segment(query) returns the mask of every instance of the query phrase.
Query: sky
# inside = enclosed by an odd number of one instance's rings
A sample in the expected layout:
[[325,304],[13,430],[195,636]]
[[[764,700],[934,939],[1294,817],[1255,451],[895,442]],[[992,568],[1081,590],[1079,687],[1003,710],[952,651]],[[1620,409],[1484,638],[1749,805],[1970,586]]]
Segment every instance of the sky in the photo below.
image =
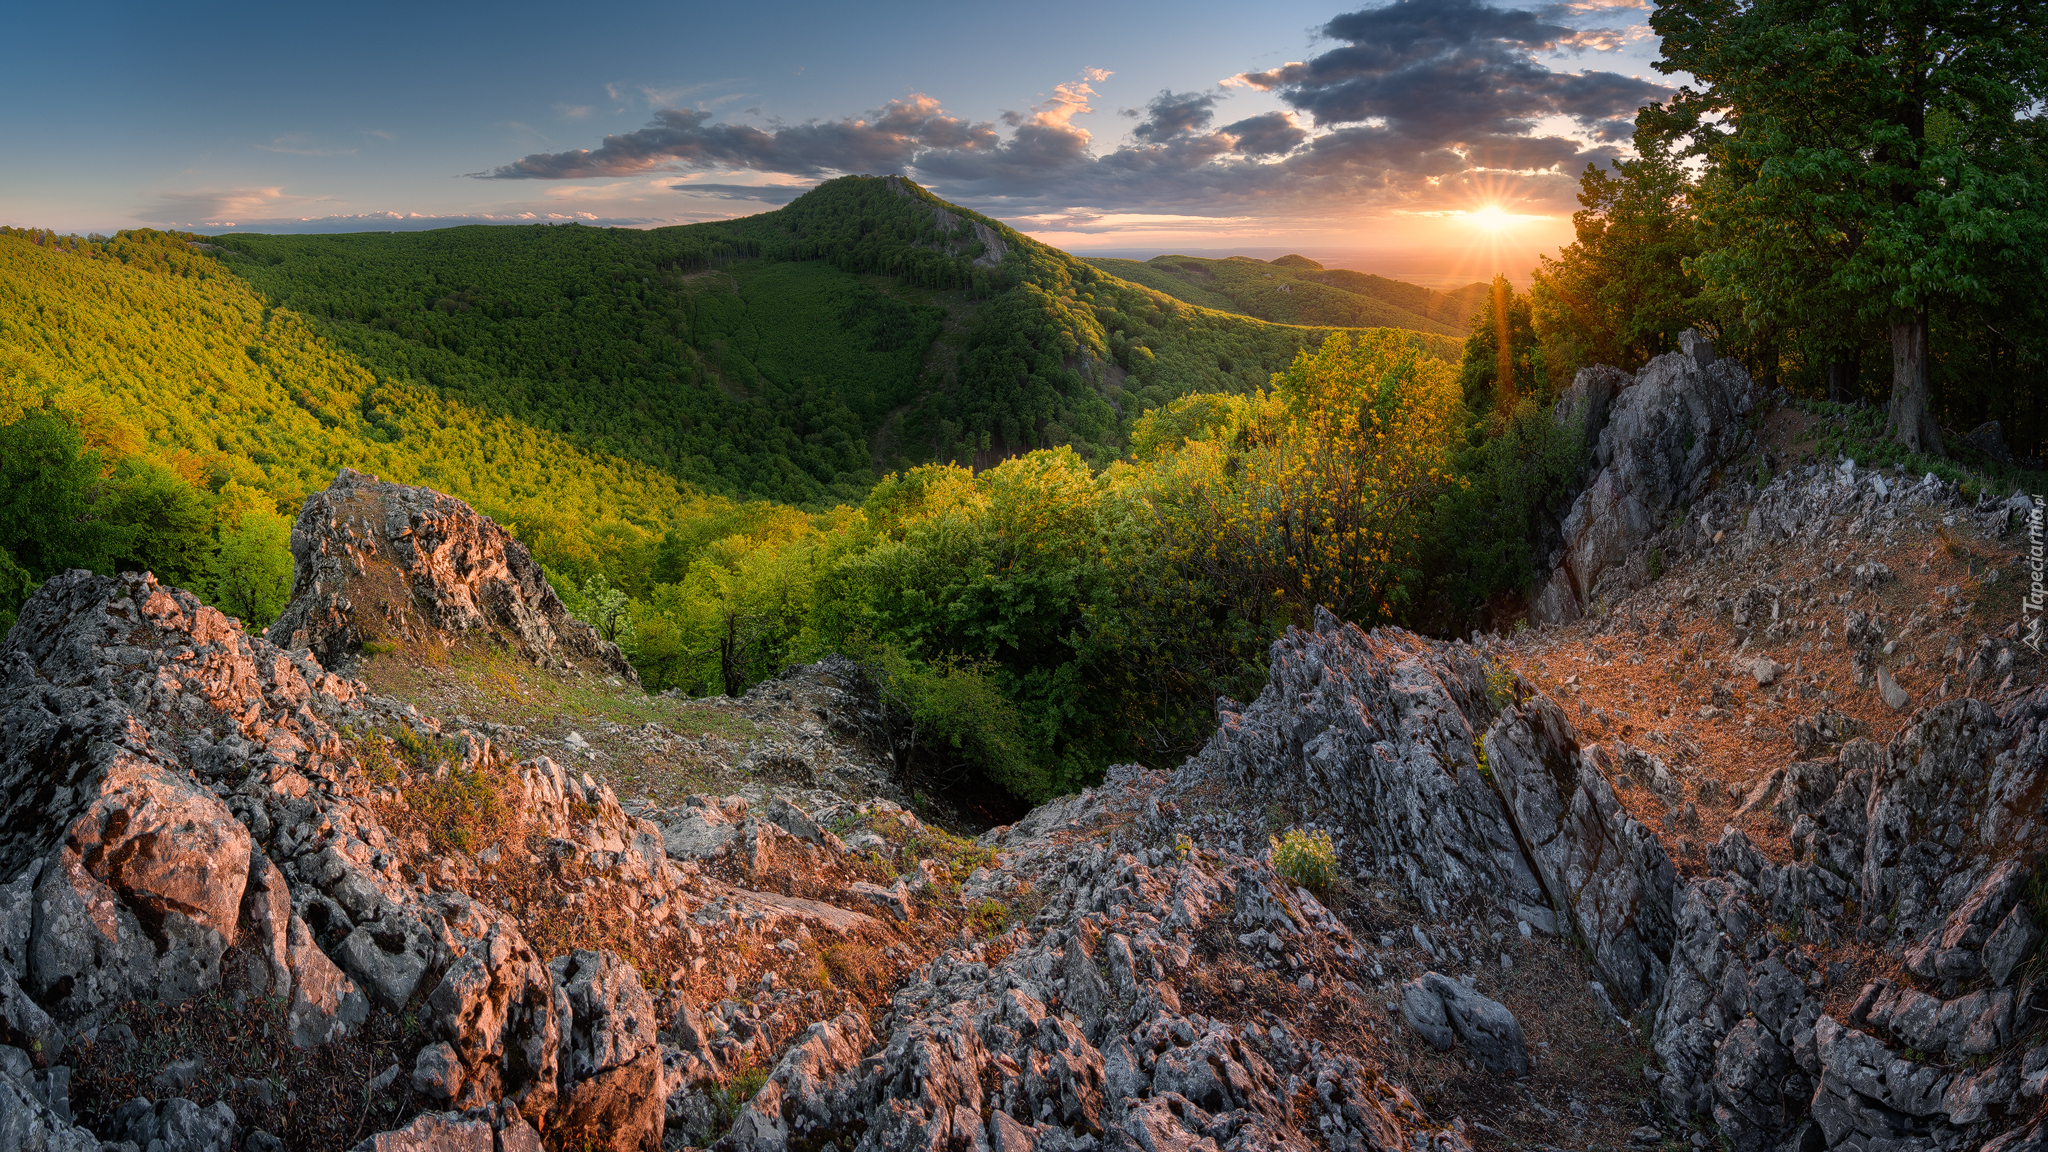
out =
[[1047,0],[1030,7],[946,4],[349,5],[37,4],[9,17],[13,51],[0,88],[0,223],[84,233],[150,225],[200,231],[358,231],[543,220],[648,227],[764,212],[832,175],[900,173],[1042,240],[1079,253],[1303,254],[1348,266],[1456,278],[1464,263],[1516,272],[1569,238],[1577,179],[1586,164],[1625,155],[1634,109],[1667,93],[1645,9],[1627,0],[1582,0],[1520,7],[1462,0],[1105,3]]

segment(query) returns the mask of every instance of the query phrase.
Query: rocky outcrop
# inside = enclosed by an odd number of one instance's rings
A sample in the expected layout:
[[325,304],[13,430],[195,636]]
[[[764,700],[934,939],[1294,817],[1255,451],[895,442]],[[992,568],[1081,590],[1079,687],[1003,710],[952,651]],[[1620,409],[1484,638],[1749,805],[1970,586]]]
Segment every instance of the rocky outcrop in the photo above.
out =
[[1557,408],[1557,420],[1584,427],[1590,452],[1591,481],[1570,507],[1563,524],[1564,544],[1530,609],[1533,623],[1564,624],[1583,616],[1593,604],[1646,582],[1644,546],[1681,507],[1705,492],[1716,468],[1737,456],[1752,439],[1744,420],[1761,398],[1760,391],[1735,359],[1714,357],[1711,341],[1690,329],[1681,335],[1682,351],[1656,357],[1631,379],[1608,366],[1583,369]]
[[[1861,738],[1848,717],[1824,711],[1801,729],[1805,759],[1767,775],[1749,804],[1786,820],[1795,859],[1778,864],[1732,828],[1708,851],[1706,875],[1681,879],[1656,839],[1618,804],[1616,782],[1656,787],[1669,773],[1642,750],[1584,745],[1561,709],[1518,683],[1488,674],[1485,654],[1385,630],[1367,633],[1322,617],[1315,632],[1291,632],[1274,645],[1271,683],[1255,704],[1221,703],[1222,722],[1209,747],[1176,774],[1171,794],[1218,781],[1319,814],[1361,882],[1394,875],[1436,916],[1477,899],[1513,916],[1545,903],[1586,945],[1607,993],[1648,1025],[1656,1087],[1671,1115],[1714,1128],[1734,1148],[1969,1147],[2040,1104],[2026,1092],[2028,1058],[2048,1070],[2038,1019],[2048,1012],[2048,978],[2032,963],[2043,936],[2024,892],[2039,893],[2048,829],[2048,689],[1992,701],[1957,698],[1920,710],[1888,745]],[[1826,1011],[1847,966],[1814,957],[1852,941],[1880,950],[1909,980],[1866,987],[1847,1020]],[[1448,1006],[1457,981],[1411,982],[1401,1001],[1408,1023],[1440,1048],[1462,1039]],[[1750,618],[1771,622],[1768,597]],[[1488,772],[1474,771],[1476,736]]]
[[639,682],[628,660],[588,625],[570,616],[524,545],[463,502],[426,488],[399,485],[344,467],[328,490],[309,496],[293,529],[294,582],[288,605],[265,635],[282,649],[310,651],[325,667],[343,667],[368,642],[446,647],[474,642],[505,646],[544,666],[587,670]]
[[[923,200],[931,210],[934,224],[949,237],[937,247],[951,255],[961,255],[969,245],[978,243],[982,249],[972,260],[973,267],[999,267],[1009,250],[1009,245],[992,227],[980,221],[964,221],[961,216],[930,197]],[[899,176],[883,177],[884,185],[898,196],[914,200],[919,199]],[[964,222],[968,225],[971,238],[954,238]]]
[[[515,921],[460,891],[476,863],[436,856],[421,833],[388,826],[401,786],[456,769],[503,782],[504,818],[594,867],[591,884],[631,900],[657,932],[681,933],[680,875],[666,861],[655,826],[627,816],[607,790],[577,783],[546,759],[516,765],[473,732],[445,740],[435,724],[241,630],[214,610],[144,574],[108,579],[76,571],[48,582],[29,603],[0,653],[0,761],[6,775],[0,810],[0,959],[0,1014],[8,1024],[1,1042],[50,1062],[132,1002],[181,1003],[231,984],[245,1001],[280,1003],[291,1041],[307,1049],[348,1041],[376,1010],[396,1014],[424,994],[422,1020],[432,1037],[413,1068],[422,1095],[465,1108],[516,1100],[541,1124],[574,1124],[583,1113],[557,1105],[603,1097],[628,1069],[640,1079],[631,1116],[597,1108],[608,1131],[628,1133],[635,1146],[658,1144],[660,1130],[652,1004],[615,957],[566,956],[558,973],[532,953]],[[159,1128],[191,1136],[201,1119],[232,1134],[235,1123],[174,1094],[121,1122],[145,1146]],[[415,767],[365,763],[364,731],[400,727],[431,762]],[[608,992],[586,994],[594,966]],[[376,736],[367,749],[396,749]]]
[[1223,701],[1219,730],[1208,746],[1176,773],[1175,788],[1191,790],[1218,779],[1251,795],[1292,800],[1327,824],[1342,855],[1361,877],[1397,875],[1428,916],[1442,915],[1461,902],[1484,900],[1513,920],[1573,929],[1589,942],[1603,980],[1632,1007],[1656,997],[1669,947],[1673,868],[1656,841],[1621,808],[1608,781],[1605,753],[1581,743],[1562,711],[1498,668],[1490,688],[1487,659],[1463,643],[1438,644],[1393,628],[1366,632],[1319,612],[1315,631],[1291,630],[1273,645],[1269,685],[1250,707]]
[[[1142,845],[1159,826],[1164,775],[1121,767],[1098,789],[1044,807],[994,838],[1003,849],[1002,884],[1034,878],[1050,902],[1029,924],[935,959],[894,995],[885,1032],[855,1014],[817,1023],[787,1052],[717,1148],[731,1151],[792,1147],[1074,1149],[1102,1148],[1335,1149],[1415,1148],[1443,1152],[1470,1147],[1458,1132],[1430,1125],[1414,1098],[1335,1046],[1311,1043],[1289,1023],[1210,1017],[1183,1004],[1201,985],[1204,935],[1252,930],[1300,961],[1357,957],[1355,940],[1256,860],[1203,850],[1174,853]],[[1105,835],[1075,840],[1052,834],[1077,827],[1101,828]],[[671,1113],[689,1114],[689,1105],[671,1100]]]
[[[1215,1002],[1200,950],[1235,939],[1274,988],[1356,996],[1310,975],[1362,964],[1359,942],[1310,895],[1282,881],[1259,854],[1156,846],[1175,825],[1166,776],[1130,769],[1005,831],[965,883],[930,860],[880,890],[894,907],[864,904],[843,869],[864,846],[929,835],[909,812],[798,792],[755,803],[707,798],[663,816],[673,828],[694,816],[731,834],[710,846],[627,814],[610,791],[543,758],[516,762],[478,732],[452,730],[257,638],[187,595],[138,575],[108,579],[77,572],[48,583],[29,604],[0,657],[7,684],[0,747],[9,777],[0,856],[12,873],[0,890],[0,997],[11,1029],[0,1046],[0,1092],[21,1102],[3,1120],[40,1146],[97,1149],[103,1140],[164,1141],[167,1148],[277,1147],[217,1094],[195,1099],[211,1072],[196,1059],[155,1077],[163,1098],[136,1098],[79,1128],[50,1064],[81,1036],[112,1044],[121,1005],[234,994],[282,1006],[293,1043],[345,1047],[362,1031],[400,1038],[400,1062],[359,1091],[411,1101],[365,1148],[661,1147],[664,1132],[732,1148],[981,1146],[1083,1149],[1115,1144],[1232,1148],[1317,1147],[1467,1149],[1361,1055],[1311,1041],[1283,1017],[1250,1018],[1188,1006]],[[911,942],[928,933],[933,899],[1002,903],[1031,891],[1041,910],[997,939],[955,936],[903,986],[881,1018],[814,993],[784,994],[765,965],[757,1005],[676,993],[678,977],[773,938],[778,958],[812,940]],[[503,834],[484,851],[437,849],[405,815],[433,781],[496,780]],[[548,958],[529,942],[562,914],[612,901],[632,906],[635,950],[686,961],[651,996],[643,973],[610,949],[579,949]],[[516,917],[487,885],[480,861],[567,874],[575,903]],[[750,1067],[768,1068],[766,1083],[727,1121],[723,1092]],[[738,886],[780,873],[801,875],[824,900]]]
[[1486,750],[1496,785],[1547,894],[1587,944],[1604,983],[1630,1009],[1653,1002],[1661,995],[1673,931],[1671,908],[1677,873],[1657,839],[1621,806],[1610,780],[1614,767],[1598,746],[1579,747],[1572,727],[1557,704],[1540,696],[1508,711],[1486,734]]
[[1176,788],[1187,790],[1216,779],[1250,794],[1291,799],[1320,814],[1342,839],[1342,851],[1359,871],[1400,876],[1430,915],[1481,892],[1501,896],[1522,915],[1549,921],[1550,898],[1531,869],[1499,797],[1478,771],[1478,739],[1495,717],[1482,657],[1464,644],[1440,645],[1395,629],[1364,633],[1319,609],[1314,631],[1292,629],[1272,646],[1269,683],[1251,706],[1220,700],[1218,733],[1176,775]]
[[[2038,942],[2021,895],[2048,847],[2048,755],[2041,729],[2048,712],[2048,689],[1992,706],[1968,698],[1925,709],[1886,747],[1851,739],[1836,760],[1805,765],[1793,836],[1802,858],[1777,866],[1732,827],[1709,853],[1710,876],[1680,889],[1668,992],[1658,1010],[1651,1041],[1664,1066],[1658,1085],[1666,1105],[1679,1114],[1710,1117],[1737,1150],[1774,1148],[1809,1128],[1822,1149],[1897,1140],[1899,1147],[1961,1147],[2020,1105],[2025,1032],[2048,1007],[2048,982],[2036,970],[2014,986],[2014,969]],[[1878,981],[1862,988],[1845,1020],[1827,1013],[1830,975],[1811,960],[1801,942],[1830,945],[1853,937],[1878,947],[1918,982]]]
[[[1503,1081],[1541,1062],[1511,1011],[1476,988],[1505,933],[1555,932],[1584,942],[1603,1028],[1641,1030],[1658,1059],[1649,1076],[1669,1116],[1711,1128],[1735,1149],[2025,1147],[2048,1078],[2038,893],[2048,835],[2048,690],[1925,706],[1885,745],[1825,707],[1800,729],[1800,760],[1762,777],[1748,808],[1787,820],[1790,862],[1729,829],[1686,880],[1615,789],[1680,794],[1670,768],[1642,748],[1585,742],[1565,711],[1475,647],[1343,624],[1325,613],[1273,644],[1270,684],[1250,705],[1221,700],[1216,736],[1171,775],[1130,767],[955,851],[964,864],[881,854],[947,840],[905,810],[806,787],[627,808],[596,780],[372,693],[147,577],[70,573],[37,592],[0,655],[0,1138],[34,1148],[279,1146],[254,1124],[270,1081],[207,1091],[203,1060],[139,1071],[151,1094],[74,1111],[68,1060],[88,1069],[121,1043],[127,1004],[233,1002],[275,1021],[299,1053],[375,1052],[347,1092],[405,1103],[376,1115],[368,1149],[717,1146],[722,1149],[1468,1149],[1465,1133],[1391,1081],[1367,1039],[1391,1014]],[[1341,873],[1423,918],[1363,934],[1275,869],[1267,837],[1273,807],[1331,835]],[[437,819],[487,784],[492,825],[460,842]],[[1815,949],[1852,946],[1883,957],[1884,976],[1859,987]],[[1755,589],[1728,606],[1761,630],[1777,623],[1772,596]],[[308,587],[352,636],[362,596]],[[365,530],[346,552],[371,573],[396,546]],[[896,980],[863,1003],[833,981]],[[328,533],[364,526],[329,504]],[[1398,949],[1421,961],[1388,975]]]

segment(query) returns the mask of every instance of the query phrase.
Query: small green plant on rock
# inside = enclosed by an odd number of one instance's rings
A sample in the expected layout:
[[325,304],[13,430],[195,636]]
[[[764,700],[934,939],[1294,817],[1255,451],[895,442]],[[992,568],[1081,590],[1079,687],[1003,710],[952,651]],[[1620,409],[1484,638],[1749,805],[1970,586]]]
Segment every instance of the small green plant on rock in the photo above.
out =
[[1008,921],[1010,915],[1009,908],[1002,901],[986,897],[968,912],[967,923],[978,932],[993,933]]
[[1511,669],[1499,664],[1490,664],[1487,671],[1487,690],[1489,698],[1496,710],[1501,710],[1518,701],[1518,695],[1515,675]]
[[1327,831],[1304,832],[1300,830],[1289,830],[1284,838],[1270,838],[1273,866],[1279,875],[1291,882],[1316,892],[1326,891],[1335,878],[1336,863],[1332,839]]

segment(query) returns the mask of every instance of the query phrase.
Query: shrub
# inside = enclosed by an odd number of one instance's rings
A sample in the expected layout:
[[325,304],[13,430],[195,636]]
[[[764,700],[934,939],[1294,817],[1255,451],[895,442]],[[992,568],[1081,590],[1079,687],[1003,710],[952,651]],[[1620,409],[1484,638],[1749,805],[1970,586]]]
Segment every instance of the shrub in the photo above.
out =
[[949,653],[931,660],[918,660],[887,644],[855,644],[887,696],[911,716],[913,752],[952,758],[1018,797],[1036,803],[1056,795],[1058,780],[1045,762],[1046,754],[1029,739],[1023,710],[1004,694],[996,680],[1001,667],[991,660],[976,660]]
[[844,943],[831,946],[823,953],[822,962],[835,984],[858,994],[872,995],[886,990],[889,982],[889,967],[879,951],[868,945],[856,943]]
[[1284,838],[1271,838],[1272,860],[1276,872],[1286,880],[1316,892],[1326,891],[1335,878],[1335,854],[1331,838],[1327,831],[1304,832],[1291,829]]
[[241,512],[230,529],[226,530],[211,565],[213,596],[222,609],[241,619],[251,632],[267,628],[287,602],[294,574],[294,561],[289,549],[291,521],[278,513],[259,508]]
[[1200,575],[1256,619],[1276,608],[1306,622],[1319,604],[1343,619],[1369,623],[1394,619],[1408,598],[1432,504],[1441,490],[1461,435],[1458,381],[1448,365],[1420,354],[1405,338],[1385,330],[1333,335],[1314,353],[1303,352],[1231,421],[1225,441],[1191,441],[1156,466],[1151,485],[1173,564]]
[[29,572],[14,561],[4,548],[0,548],[0,640],[11,629],[21,607],[32,593],[36,585]]
[[454,768],[442,777],[428,777],[402,790],[408,805],[426,822],[429,844],[435,852],[465,852],[497,830],[504,816],[496,782],[483,772]]
[[[1586,452],[1582,427],[1569,421],[1561,426],[1548,410],[1525,398],[1494,432],[1461,449],[1453,468],[1456,477],[1435,500],[1421,570],[1427,572],[1427,597],[1417,625],[1455,634],[1482,615],[1487,605],[1502,595],[1525,590],[1540,576],[1544,548],[1560,522]],[[1475,422],[1467,434],[1478,438],[1483,429]]]

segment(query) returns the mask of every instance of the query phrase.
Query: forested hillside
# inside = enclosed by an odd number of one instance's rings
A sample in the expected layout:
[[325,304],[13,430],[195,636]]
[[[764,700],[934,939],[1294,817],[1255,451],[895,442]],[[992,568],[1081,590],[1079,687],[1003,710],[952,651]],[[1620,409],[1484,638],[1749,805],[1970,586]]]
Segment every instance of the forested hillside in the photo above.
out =
[[[260,627],[277,613],[290,580],[289,515],[345,465],[468,499],[529,544],[571,606],[627,649],[649,687],[736,693],[793,661],[831,650],[861,655],[955,762],[1026,797],[1068,789],[1115,759],[1182,751],[1203,735],[1216,691],[1256,693],[1261,652],[1276,631],[1322,602],[1358,619],[1457,618],[1520,575],[1532,512],[1554,496],[1562,461],[1544,436],[1488,442],[1457,402],[1454,339],[1401,328],[1359,332],[1266,322],[1191,304],[1119,278],[895,180],[844,178],[778,211],[739,221],[641,232],[538,225],[390,235],[206,238],[141,230],[104,241],[25,231],[1,235],[0,613],[65,567],[152,571]],[[1458,495],[1508,488],[1521,515]]]
[[454,399],[402,374],[380,374],[334,344],[319,325],[287,309],[273,307],[219,262],[177,235],[144,230],[99,243],[11,229],[0,236],[0,425],[41,410],[56,413],[109,468],[122,460],[152,460],[227,506],[294,514],[305,494],[323,487],[343,464],[440,487],[538,535],[587,535],[601,525],[662,525],[700,500],[689,486],[648,465],[585,451],[562,434]]
[[[1034,447],[1068,444],[1099,463],[1119,455],[1137,416],[1189,391],[1250,391],[1326,335],[1328,327],[1267,324],[1195,306],[1128,283],[895,178],[849,177],[827,183],[782,209],[737,221],[641,231],[548,226],[459,228],[427,233],[222,237],[226,264],[277,305],[313,316],[378,376],[430,386],[485,411],[563,433],[590,450],[638,460],[715,491],[814,505],[855,499],[885,471],[937,459],[985,464]],[[1448,359],[1456,346],[1440,340],[1426,347]]]
[[1452,336],[1464,336],[1471,316],[1485,302],[1487,287],[1479,283],[1446,293],[1375,275],[1342,269],[1328,269],[1304,256],[1288,255],[1269,262],[1240,256],[1217,260],[1166,254],[1144,262],[1094,257],[1086,262],[1117,277],[1201,306],[1278,323],[1356,327],[1393,327]]

